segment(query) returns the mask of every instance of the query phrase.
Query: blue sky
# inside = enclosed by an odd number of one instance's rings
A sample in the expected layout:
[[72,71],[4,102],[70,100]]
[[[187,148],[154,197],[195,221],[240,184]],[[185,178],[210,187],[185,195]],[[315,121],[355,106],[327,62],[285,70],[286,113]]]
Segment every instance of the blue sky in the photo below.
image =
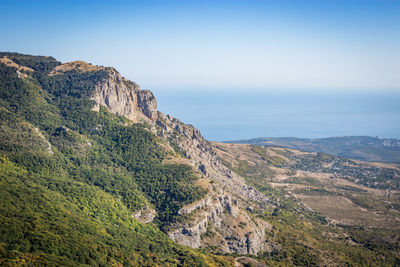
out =
[[197,90],[202,89],[235,90],[340,91],[400,91],[400,1],[370,0],[353,1],[349,0],[212,1],[36,1],[0,0],[0,50],[42,55],[51,55],[62,61],[83,60],[99,65],[114,66],[126,77],[139,83],[144,88],[163,90]]

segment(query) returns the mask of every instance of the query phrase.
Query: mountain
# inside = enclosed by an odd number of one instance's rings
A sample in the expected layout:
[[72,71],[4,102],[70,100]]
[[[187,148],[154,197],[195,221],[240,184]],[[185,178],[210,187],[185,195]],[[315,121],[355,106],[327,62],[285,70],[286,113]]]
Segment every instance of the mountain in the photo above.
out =
[[[157,102],[151,91],[141,89],[139,85],[121,76],[114,68],[97,66],[81,61],[62,63],[51,57],[35,56],[3,52],[0,57],[0,264],[7,266],[23,265],[106,266],[192,266],[339,265],[395,265],[400,263],[399,246],[399,178],[398,165],[389,166],[367,165],[353,161],[345,162],[325,154],[303,154],[299,151],[283,149],[279,152],[254,146],[212,143],[204,139],[197,129],[157,110]],[[307,202],[307,196],[316,192],[341,196],[357,203],[359,208],[369,209],[372,204],[364,200],[376,193],[370,214],[383,214],[387,224],[364,224],[354,220],[342,220]],[[284,177],[284,183],[298,188],[276,186],[275,178]],[[315,178],[333,176],[329,188],[325,188],[325,181]],[[332,203],[332,198],[326,198],[326,203]]]
[[[201,198],[207,192],[204,188],[192,184],[199,176],[190,166],[166,161],[176,158],[176,153],[151,131],[155,101],[150,92],[140,90],[137,85],[123,78],[112,68],[97,67],[83,62],[61,63],[50,57],[40,57],[9,53],[1,53],[0,75],[1,101],[1,152],[0,237],[1,265],[130,265],[151,266],[163,264],[178,265],[229,265],[229,259],[200,252],[175,244],[161,231],[168,223],[176,220],[178,210],[186,204]],[[118,103],[126,105],[120,111]],[[118,112],[127,117],[112,114]],[[134,124],[133,120],[143,122]]]
[[383,138],[364,136],[345,136],[341,137],[335,137],[314,139],[306,138],[297,138],[291,137],[277,138],[263,137],[246,140],[230,141],[226,143],[251,144],[261,146],[270,146],[283,147],[301,150],[309,152],[322,152],[338,156],[366,161],[372,161],[388,163],[400,163],[400,140],[392,138]]

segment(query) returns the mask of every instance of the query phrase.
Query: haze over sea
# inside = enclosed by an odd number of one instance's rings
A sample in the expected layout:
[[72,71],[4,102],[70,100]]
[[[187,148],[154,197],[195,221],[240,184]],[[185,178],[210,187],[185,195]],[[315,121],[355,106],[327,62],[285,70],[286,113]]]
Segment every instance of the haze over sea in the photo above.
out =
[[158,101],[159,110],[166,114],[169,114],[193,125],[200,130],[206,139],[216,141],[247,139],[258,137],[293,137],[314,138],[338,136],[361,135],[384,137],[400,138],[400,93],[396,92],[388,93],[366,92],[336,93],[305,93],[293,92],[287,93],[255,92],[251,90],[247,93],[243,91],[218,91],[213,93],[211,89],[206,92],[199,90],[177,91],[152,89]]
[[[227,140],[268,136],[322,137],[344,135],[369,135],[383,137],[400,137],[400,48],[400,1],[364,0],[329,1],[313,0],[261,1],[253,0],[189,1],[173,0],[123,1],[90,1],[68,0],[51,1],[3,0],[0,4],[0,36],[4,36],[0,43],[0,51],[10,51],[38,55],[51,55],[63,62],[82,60],[98,65],[113,66],[125,77],[155,92],[161,111],[172,114],[185,122],[194,124],[209,140]],[[292,92],[280,93],[279,88],[291,88]],[[269,88],[268,92],[261,92],[260,88]],[[300,93],[304,89],[309,93]]]

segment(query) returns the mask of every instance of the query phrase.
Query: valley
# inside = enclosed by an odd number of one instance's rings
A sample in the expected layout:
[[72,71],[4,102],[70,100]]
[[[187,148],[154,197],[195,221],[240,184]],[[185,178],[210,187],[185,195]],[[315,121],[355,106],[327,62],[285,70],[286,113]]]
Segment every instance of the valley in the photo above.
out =
[[334,224],[356,225],[366,227],[395,229],[399,230],[399,215],[400,193],[398,189],[398,184],[400,180],[400,165],[381,164],[379,168],[373,163],[350,160],[328,155],[323,153],[313,153],[283,148],[270,148],[248,145],[215,143],[218,153],[225,163],[239,173],[248,178],[250,182],[262,186],[268,186],[286,193],[288,197],[293,197],[308,207],[321,213],[331,219]]

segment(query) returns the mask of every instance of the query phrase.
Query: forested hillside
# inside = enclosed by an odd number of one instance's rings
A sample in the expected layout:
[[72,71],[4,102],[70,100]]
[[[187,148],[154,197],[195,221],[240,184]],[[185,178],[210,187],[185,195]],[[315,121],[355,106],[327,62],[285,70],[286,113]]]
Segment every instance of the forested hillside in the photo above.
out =
[[[191,265],[227,264],[227,259],[206,254],[175,244],[162,231],[165,226],[176,220],[177,211],[184,205],[198,199],[205,194],[206,190],[194,185],[193,181],[197,179],[195,172],[187,165],[162,163],[166,156],[175,153],[165,149],[161,141],[142,123],[133,124],[122,117],[110,113],[103,107],[99,112],[93,111],[94,101],[90,99],[96,84],[108,75],[107,67],[91,71],[73,69],[50,75],[51,70],[62,63],[50,57],[29,56],[13,53],[0,53],[0,58],[7,59],[0,62],[0,185],[0,265],[26,264],[45,265],[122,265],[153,266],[159,264],[193,266]],[[134,219],[132,214],[140,209],[155,210],[156,216],[152,224],[143,224]]]

